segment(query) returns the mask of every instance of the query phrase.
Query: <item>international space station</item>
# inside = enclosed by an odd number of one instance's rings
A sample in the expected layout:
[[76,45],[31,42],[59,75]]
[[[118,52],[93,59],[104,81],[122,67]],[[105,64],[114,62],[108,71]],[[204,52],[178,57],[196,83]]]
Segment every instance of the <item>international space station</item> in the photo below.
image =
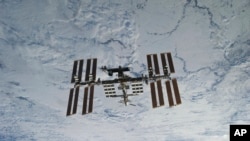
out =
[[[143,75],[143,74],[139,77],[131,77],[124,73],[130,71],[130,67],[124,67],[120,66],[116,68],[108,68],[105,66],[101,66],[100,69],[105,72],[110,76],[113,76],[113,74],[118,74],[116,79],[108,80],[102,80],[96,77],[97,63],[97,58],[87,59],[86,67],[85,72],[85,78],[82,74],[84,65],[84,60],[75,60],[73,64],[73,68],[71,80],[71,83],[74,84],[74,88],[70,88],[66,117],[77,113],[78,102],[80,87],[83,87],[82,112],[82,116],[93,112],[94,87],[102,85],[104,90],[104,93],[107,98],[115,98],[119,97],[122,98],[122,101],[126,106],[129,105],[129,101],[128,97],[133,96],[138,96],[144,93],[143,89],[143,85],[149,85],[151,90],[152,107],[155,108],[159,107],[164,106],[164,97],[163,93],[166,92],[168,101],[170,107],[181,104],[181,100],[180,96],[177,82],[176,78],[171,78],[170,75],[175,72],[172,57],[170,52],[166,53],[160,53],[159,57],[161,61],[162,66],[160,69],[158,62],[158,58],[157,54],[150,54],[146,55],[148,71],[148,75]],[[161,84],[165,85],[165,89],[164,91]],[[118,89],[123,93],[117,94]],[[163,84],[162,80],[165,80]],[[114,86],[118,85],[117,88]]]

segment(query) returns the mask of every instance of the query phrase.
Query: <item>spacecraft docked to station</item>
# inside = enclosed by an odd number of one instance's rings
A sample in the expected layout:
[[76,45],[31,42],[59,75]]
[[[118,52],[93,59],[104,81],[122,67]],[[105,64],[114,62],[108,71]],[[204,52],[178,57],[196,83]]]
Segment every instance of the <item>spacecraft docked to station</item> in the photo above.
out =
[[[103,86],[105,96],[108,98],[122,98],[122,102],[127,106],[130,100],[128,98],[131,96],[139,96],[144,93],[143,89],[144,85],[150,86],[152,103],[152,107],[155,108],[160,107],[165,105],[164,96],[165,92],[170,107],[181,104],[181,99],[176,78],[171,78],[170,75],[175,72],[172,57],[170,52],[165,53],[160,53],[160,55],[154,54],[146,54],[148,72],[147,76],[142,74],[140,77],[132,77],[124,73],[130,71],[130,67],[124,67],[120,66],[116,68],[109,68],[105,66],[98,67],[105,72],[110,76],[114,76],[112,75],[117,73],[116,78],[109,80],[102,80],[96,77],[97,63],[97,58],[86,59],[86,66],[83,59],[74,61],[73,66],[71,81],[72,84],[74,84],[74,87],[70,89],[67,109],[66,116],[69,116],[77,113],[78,101],[80,91],[80,88],[83,89],[82,108],[82,115],[92,113],[93,109],[94,95],[94,90],[95,86]],[[162,66],[163,67],[159,68],[158,56]],[[86,67],[85,71],[85,75],[83,75],[83,67]],[[117,91],[121,91],[121,94],[117,94]],[[166,88],[163,91],[163,85]]]

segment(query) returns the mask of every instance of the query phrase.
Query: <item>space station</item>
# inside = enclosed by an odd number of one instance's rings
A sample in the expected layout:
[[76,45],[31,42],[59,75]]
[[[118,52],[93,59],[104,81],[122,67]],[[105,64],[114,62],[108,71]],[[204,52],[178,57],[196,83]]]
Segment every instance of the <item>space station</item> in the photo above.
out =
[[[171,53],[168,52],[164,53],[160,53],[160,55],[154,54],[146,54],[148,74],[143,74],[139,77],[131,77],[125,73],[130,71],[130,67],[125,67],[119,66],[116,68],[109,68],[105,66],[97,67],[110,76],[116,75],[117,77],[111,80],[102,80],[96,76],[97,64],[97,58],[75,60],[73,64],[73,68],[72,72],[71,83],[74,87],[70,89],[67,109],[66,116],[75,115],[77,112],[79,94],[83,92],[82,107],[82,116],[93,112],[94,92],[95,86],[103,86],[103,94],[108,98],[120,98],[122,103],[128,106],[130,101],[129,98],[131,96],[143,96],[142,93],[146,94],[143,89],[145,86],[149,86],[151,95],[152,105],[152,109],[160,107],[165,105],[164,94],[167,95],[168,103],[169,107],[171,107],[181,104],[181,99],[177,82],[177,78],[171,78],[171,74],[175,73],[175,71]],[[86,67],[85,75],[83,75],[83,67]],[[161,63],[161,68],[158,60],[159,59]],[[119,95],[117,91],[121,91]],[[86,66],[84,64],[86,60]]]

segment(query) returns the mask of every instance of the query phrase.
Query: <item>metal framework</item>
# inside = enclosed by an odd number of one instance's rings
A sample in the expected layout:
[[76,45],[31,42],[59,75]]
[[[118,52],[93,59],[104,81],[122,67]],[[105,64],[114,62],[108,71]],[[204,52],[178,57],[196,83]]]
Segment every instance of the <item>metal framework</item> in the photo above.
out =
[[[129,102],[128,96],[136,96],[144,93],[143,88],[143,84],[150,85],[151,93],[152,105],[153,109],[165,105],[164,97],[167,97],[170,108],[175,105],[181,104],[181,99],[176,78],[171,78],[170,75],[175,72],[172,57],[170,52],[165,53],[161,53],[159,57],[162,65],[160,68],[157,54],[150,54],[146,55],[147,60],[148,72],[148,76],[143,74],[139,77],[131,77],[123,73],[131,70],[127,67],[109,68],[103,65],[100,69],[105,72],[110,76],[113,76],[114,72],[118,74],[118,77],[112,80],[101,80],[99,77],[96,81],[97,58],[87,59],[85,67],[84,66],[84,59],[74,61],[73,66],[71,81],[75,87],[70,89],[66,117],[77,113],[78,97],[79,97],[80,87],[84,86],[83,90],[82,109],[82,115],[84,115],[93,112],[94,86],[97,85],[103,85],[104,93],[107,98],[114,98],[118,97],[123,98],[123,103],[127,106]],[[83,80],[82,77],[83,68],[85,68],[85,76]],[[117,89],[121,90],[123,94],[116,94]],[[166,89],[162,89],[162,85],[166,87]],[[162,80],[165,80],[165,83],[162,83]],[[131,90],[131,93],[128,93],[128,90]],[[117,88],[114,85],[118,84]]]

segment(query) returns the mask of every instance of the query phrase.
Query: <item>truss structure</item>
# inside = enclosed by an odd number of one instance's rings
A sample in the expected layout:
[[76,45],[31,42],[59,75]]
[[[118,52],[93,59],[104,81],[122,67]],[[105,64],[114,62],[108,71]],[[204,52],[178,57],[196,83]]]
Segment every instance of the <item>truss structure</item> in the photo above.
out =
[[[135,96],[140,95],[144,93],[143,88],[144,84],[149,85],[151,94],[152,103],[152,107],[155,108],[160,107],[165,105],[164,97],[167,97],[170,108],[175,105],[181,104],[181,99],[176,78],[171,78],[170,75],[175,72],[172,57],[170,52],[162,53],[158,56],[157,54],[150,54],[146,55],[148,70],[148,75],[141,75],[141,77],[131,77],[123,73],[131,70],[127,67],[109,68],[103,65],[100,69],[105,72],[110,76],[113,76],[114,73],[118,73],[118,77],[112,80],[101,80],[99,77],[96,81],[97,58],[86,59],[86,66],[84,63],[85,60],[75,60],[73,64],[73,68],[72,72],[71,83],[74,84],[74,87],[70,89],[67,109],[66,116],[69,116],[77,113],[78,101],[79,95],[82,91],[83,95],[82,102],[82,115],[92,113],[93,109],[94,89],[96,85],[103,85],[104,93],[107,98],[116,98],[118,97],[123,98],[123,102],[126,106],[131,101],[127,98],[130,96]],[[122,91],[122,94],[117,94],[118,89]],[[161,66],[160,68],[159,62],[161,62]],[[85,75],[81,74],[85,71]],[[162,87],[165,86],[165,89]],[[115,86],[118,85],[118,87]]]

